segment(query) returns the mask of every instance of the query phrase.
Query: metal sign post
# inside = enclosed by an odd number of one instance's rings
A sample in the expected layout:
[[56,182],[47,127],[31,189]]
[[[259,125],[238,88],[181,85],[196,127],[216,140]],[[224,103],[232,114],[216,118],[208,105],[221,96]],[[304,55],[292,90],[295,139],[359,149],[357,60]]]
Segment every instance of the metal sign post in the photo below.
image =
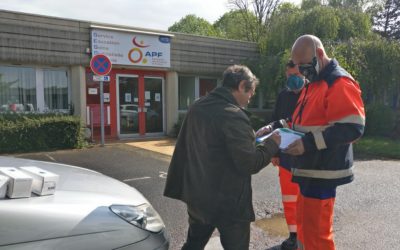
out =
[[98,81],[100,81],[100,115],[101,137],[101,146],[104,146],[105,141],[104,120],[104,81],[110,81],[110,77],[106,75],[111,71],[112,65],[112,64],[110,60],[107,56],[100,54],[93,56],[90,62],[90,66],[93,72],[97,75],[93,80]]
[[100,81],[100,107],[101,127],[101,146],[104,146],[104,139],[105,135],[104,126],[104,94],[103,81]]

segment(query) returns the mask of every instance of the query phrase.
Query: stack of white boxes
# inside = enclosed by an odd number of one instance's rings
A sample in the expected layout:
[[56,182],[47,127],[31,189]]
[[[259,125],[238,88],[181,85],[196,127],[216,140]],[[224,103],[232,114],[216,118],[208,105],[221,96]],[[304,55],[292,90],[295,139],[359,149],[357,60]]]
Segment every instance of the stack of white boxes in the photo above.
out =
[[50,195],[54,194],[59,178],[59,176],[46,170],[33,166],[28,166],[24,167],[20,167],[19,169],[12,167],[0,167],[0,199],[5,198],[5,195],[10,198],[26,198],[31,197],[32,192],[40,196],[45,195]]
[[0,199],[6,198],[5,197],[6,195],[8,182],[9,178],[3,175],[0,175]]
[[16,168],[12,167],[1,167],[0,170],[1,173],[9,178],[8,186],[7,195],[10,198],[23,198],[30,197],[31,195],[31,191],[33,179],[32,178]]
[[39,195],[50,195],[54,194],[59,178],[59,176],[46,170],[44,170],[34,166],[28,166],[24,167],[20,167],[20,170],[24,172],[28,175],[33,178],[33,181],[32,192]]

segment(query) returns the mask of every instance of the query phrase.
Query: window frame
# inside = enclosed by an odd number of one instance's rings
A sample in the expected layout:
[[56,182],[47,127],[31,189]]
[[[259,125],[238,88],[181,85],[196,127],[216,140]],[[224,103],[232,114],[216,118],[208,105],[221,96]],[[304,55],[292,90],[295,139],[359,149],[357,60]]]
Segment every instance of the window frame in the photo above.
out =
[[[72,90],[71,75],[71,71],[69,67],[61,66],[42,66],[26,64],[17,65],[13,64],[0,64],[1,67],[24,68],[28,68],[33,69],[35,73],[36,95],[36,110],[32,113],[38,113],[55,112],[68,113],[71,107],[70,106],[72,99]],[[53,71],[63,71],[66,73],[68,90],[68,105],[67,109],[61,109],[45,110],[44,87],[44,73],[46,70]]]
[[187,109],[181,109],[179,106],[179,101],[180,97],[179,88],[180,83],[179,82],[179,77],[194,77],[195,79],[195,84],[194,89],[195,87],[195,92],[194,101],[198,100],[201,96],[200,95],[200,79],[210,79],[218,81],[216,87],[218,87],[222,86],[222,81],[221,79],[217,77],[207,76],[198,75],[188,74],[178,74],[178,112],[181,113],[186,113],[187,111]]

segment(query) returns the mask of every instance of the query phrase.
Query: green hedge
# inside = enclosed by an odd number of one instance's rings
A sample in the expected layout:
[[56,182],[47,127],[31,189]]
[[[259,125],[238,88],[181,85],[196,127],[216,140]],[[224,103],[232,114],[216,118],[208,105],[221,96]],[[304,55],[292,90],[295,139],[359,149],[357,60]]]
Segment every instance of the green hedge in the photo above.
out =
[[380,158],[399,159],[400,161],[400,141],[391,138],[383,137],[376,137],[365,136],[359,140],[354,143],[354,147],[355,155],[361,158],[367,156],[368,158],[375,157]]
[[366,106],[366,123],[365,134],[369,136],[390,136],[393,134],[396,124],[396,115],[394,111],[389,107],[384,105],[378,104],[370,105]]
[[58,149],[77,148],[82,147],[84,142],[82,130],[83,129],[81,121],[78,117],[56,114],[4,114],[0,116],[0,153],[11,153],[20,152],[41,151]]

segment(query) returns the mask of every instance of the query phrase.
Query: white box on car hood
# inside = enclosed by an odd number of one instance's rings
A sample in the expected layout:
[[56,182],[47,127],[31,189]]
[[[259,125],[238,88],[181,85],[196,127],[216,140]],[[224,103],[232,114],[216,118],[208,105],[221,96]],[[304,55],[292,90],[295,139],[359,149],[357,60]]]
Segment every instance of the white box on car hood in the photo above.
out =
[[29,197],[31,196],[31,192],[33,179],[29,176],[16,168],[12,167],[0,167],[0,172],[8,177],[9,177],[9,181],[8,185],[7,196],[10,198],[24,198]]
[[49,195],[54,194],[59,179],[58,175],[43,169],[33,166],[23,166],[25,167],[20,167],[19,169],[24,172],[28,175],[33,178],[33,181],[32,192],[39,195]]
[[5,198],[7,189],[8,182],[9,178],[7,176],[1,175],[0,176],[0,199]]

